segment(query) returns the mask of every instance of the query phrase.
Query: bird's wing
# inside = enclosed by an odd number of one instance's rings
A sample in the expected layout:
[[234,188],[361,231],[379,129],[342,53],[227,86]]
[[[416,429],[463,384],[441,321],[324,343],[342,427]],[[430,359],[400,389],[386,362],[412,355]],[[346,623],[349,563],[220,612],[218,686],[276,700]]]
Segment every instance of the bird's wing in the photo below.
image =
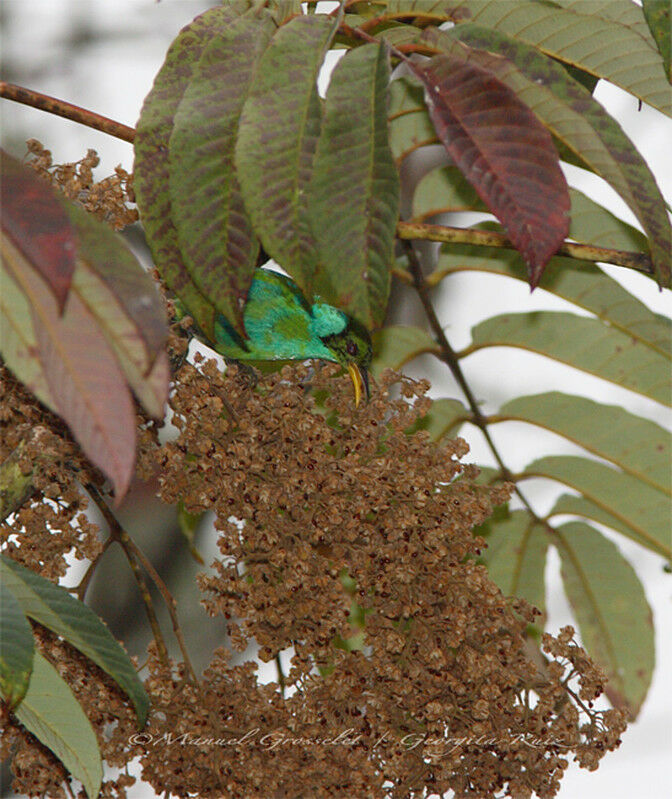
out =
[[[313,320],[310,309],[298,288],[290,279],[276,272],[260,269],[256,273],[249,292],[244,314],[244,320],[247,337],[244,343],[246,349],[242,349],[240,339],[236,342],[229,333],[227,343],[236,346],[229,356],[242,360],[292,360],[314,358],[333,360],[333,355],[320,339],[313,329]],[[230,354],[223,350],[222,355]]]

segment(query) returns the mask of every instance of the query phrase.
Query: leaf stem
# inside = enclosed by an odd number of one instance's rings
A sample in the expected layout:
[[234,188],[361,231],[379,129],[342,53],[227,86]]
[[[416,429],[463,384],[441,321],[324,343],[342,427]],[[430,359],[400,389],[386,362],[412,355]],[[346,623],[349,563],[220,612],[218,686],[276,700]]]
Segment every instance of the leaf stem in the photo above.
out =
[[14,84],[0,81],[0,96],[70,120],[97,130],[130,143],[134,141],[135,129],[104,116],[51,96]]
[[515,477],[504,462],[490,434],[488,426],[488,418],[483,414],[473,393],[462,371],[457,355],[449,343],[429,297],[429,288],[425,280],[419,260],[412,245],[407,241],[402,241],[407,256],[414,287],[418,294],[430,325],[440,349],[439,358],[447,365],[461,389],[468,403],[471,413],[470,421],[480,429],[500,469],[502,480],[513,483],[515,492],[533,519],[548,528],[548,524],[543,522],[534,511],[529,502],[516,483]]
[[[403,240],[427,240],[439,242],[469,244],[497,248],[516,249],[514,245],[503,233],[491,231],[400,221],[397,225],[396,236]],[[592,262],[605,262],[629,268],[653,276],[653,268],[650,256],[645,253],[624,251],[587,244],[564,241],[555,254]]]

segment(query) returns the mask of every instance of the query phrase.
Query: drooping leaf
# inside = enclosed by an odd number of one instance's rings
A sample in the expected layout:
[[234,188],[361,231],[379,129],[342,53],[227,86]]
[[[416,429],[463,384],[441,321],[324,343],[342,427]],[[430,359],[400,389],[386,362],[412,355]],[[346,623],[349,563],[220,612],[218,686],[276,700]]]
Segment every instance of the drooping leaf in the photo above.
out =
[[398,165],[409,155],[420,147],[439,142],[424,101],[424,93],[421,85],[409,76],[405,75],[396,78],[391,81],[389,89],[390,102],[388,110],[389,132],[389,143],[395,160]]
[[[2,263],[0,263],[0,327],[0,353],[5,363],[14,374],[42,403],[57,413],[56,403],[51,396],[38,351],[31,310],[26,298]],[[5,258],[5,241],[3,237],[2,248],[2,262]]]
[[387,367],[398,370],[409,361],[423,353],[440,353],[440,348],[428,333],[420,328],[411,326],[387,326],[374,332],[372,338],[374,357],[371,371],[377,379]]
[[335,31],[335,21],[325,15],[298,16],[278,30],[260,59],[241,117],[235,154],[236,168],[246,208],[252,219],[255,233],[260,237],[266,252],[291,274],[307,298],[311,300],[316,262],[315,244],[307,218],[307,193],[320,126],[320,103],[317,91],[317,77],[329,43]]
[[627,708],[631,719],[636,717],[650,685],[655,662],[653,619],[643,588],[634,570],[615,545],[590,526],[579,522],[571,522],[556,529],[564,586],[577,620],[582,640],[591,655],[605,671],[609,679],[605,692],[616,706]]
[[318,246],[319,266],[315,281],[315,291],[327,301],[341,308],[370,327],[379,325],[384,318],[389,293],[394,239],[399,207],[399,178],[388,143],[387,120],[387,92],[389,69],[386,52],[382,46],[370,44],[355,49],[340,60],[332,74],[326,100],[324,123],[317,146],[308,204],[312,231]]
[[[672,113],[672,105],[662,60],[649,35],[643,35],[641,25],[644,21],[641,9],[633,3],[624,4],[618,0],[573,0],[549,3],[532,0],[517,0],[511,3],[498,0],[460,0],[459,5],[463,13],[457,24],[470,22],[488,28],[492,28],[536,47],[546,54],[612,82],[649,104],[668,114]],[[627,4],[627,15],[620,13]]]
[[433,401],[431,407],[425,415],[417,420],[411,428],[411,432],[426,431],[431,441],[437,442],[445,436],[456,436],[463,423],[471,418],[470,411],[459,400],[450,398],[442,398]]
[[29,303],[38,351],[50,396],[88,458],[106,474],[113,483],[118,499],[126,492],[132,475],[135,457],[135,415],[131,397],[116,359],[92,314],[75,293],[70,293],[64,315],[60,317],[56,301],[43,280],[18,251],[7,241],[3,251],[5,266]]
[[595,173],[608,182],[622,197],[637,217],[648,236],[656,276],[660,285],[669,286],[671,281],[670,256],[672,232],[663,196],[649,167],[620,126],[590,94],[586,89],[571,78],[560,64],[542,54],[535,48],[499,33],[472,25],[460,25],[448,32],[432,31],[427,33],[427,39],[442,51],[470,63],[476,63],[494,74],[529,106],[554,135]]
[[[73,276],[73,281],[81,298],[104,329],[110,329],[110,339],[124,339],[123,348],[136,363],[138,370],[145,375],[150,370],[158,354],[163,351],[167,336],[167,325],[164,307],[155,282],[141,265],[119,236],[106,225],[98,221],[78,206],[68,203],[67,209],[70,218],[77,231],[79,243],[79,261],[97,277],[105,294],[97,293],[90,296],[83,290],[83,280],[86,270],[77,268]],[[115,331],[117,327],[124,329],[123,333]]]
[[657,43],[658,49],[663,61],[668,79],[672,83],[671,54],[672,50],[671,41],[671,30],[670,5],[669,0],[642,0],[642,6],[646,20],[652,35]]
[[548,456],[537,460],[527,466],[523,473],[525,477],[545,477],[562,483],[574,489],[608,513],[618,518],[628,531],[628,535],[638,543],[669,558],[672,553],[669,535],[669,498],[663,493],[616,469],[590,459],[573,456]]
[[[579,496],[572,494],[562,494],[556,501],[550,513],[549,518],[568,515],[580,517],[594,521],[622,534],[627,537],[633,537],[633,533],[628,520],[607,510],[592,499],[585,496]],[[671,549],[669,543],[662,545],[658,542],[644,542],[637,537],[636,540],[653,551],[666,557],[670,556]]]
[[[664,357],[668,365],[672,357],[672,324],[670,320],[653,312],[594,264],[556,256],[549,263],[541,282],[540,287],[585,309],[645,347]],[[500,250],[495,254],[491,249],[470,245],[452,245],[441,248],[436,271],[429,276],[428,284],[435,285],[448,274],[464,270],[478,270],[507,276],[522,280],[526,279],[525,267],[518,253],[511,250]],[[623,233],[616,226],[610,227],[607,219],[603,235],[610,235],[613,241]]]
[[619,406],[598,403],[583,397],[554,391],[546,393],[517,398],[505,404],[497,415],[497,420],[515,420],[529,422],[559,434],[598,456],[610,461],[632,476],[665,493],[672,496],[672,456],[668,431],[656,423],[633,414]]
[[174,222],[187,268],[196,286],[231,322],[241,335],[245,333],[242,318],[243,308],[256,265],[259,245],[246,212],[234,168],[233,159],[239,119],[257,61],[275,28],[270,14],[263,9],[239,17],[231,10],[229,24],[206,45],[176,113],[169,144],[170,187]]
[[[128,384],[149,414],[158,419],[163,418],[168,392],[170,375],[166,352],[162,350],[150,360],[146,342],[141,334],[142,319],[134,319],[128,315],[129,308],[120,303],[118,292],[113,291],[114,279],[110,277],[110,282],[103,280],[89,262],[79,260],[71,288],[91,312],[115,355]],[[138,302],[146,314],[155,298],[156,288],[150,284],[150,292],[144,295],[139,285]],[[150,324],[155,325],[157,330],[166,327],[164,309],[160,306],[154,310]],[[130,288],[134,281],[130,274],[126,288]],[[120,268],[120,276],[123,281],[123,270]],[[135,269],[142,268],[135,262]],[[135,310],[132,303],[130,310]]]
[[68,686],[56,670],[39,652],[35,652],[32,676],[26,696],[15,711],[16,718],[25,727],[60,760],[73,777],[82,783],[89,799],[95,799],[99,794],[103,774],[101,757],[96,737],[90,722]]
[[541,625],[545,617],[545,566],[549,539],[542,525],[534,522],[526,511],[518,510],[510,513],[509,517],[500,521],[491,520],[484,527],[483,534],[488,545],[482,556],[491,578],[506,596],[521,597],[542,612]]
[[439,137],[454,161],[492,212],[501,220],[515,246],[524,256],[530,271],[530,282],[533,287],[538,283],[545,265],[567,235],[570,202],[566,180],[559,165],[558,156],[548,132],[524,103],[492,73],[478,65],[449,55],[438,55],[414,68],[414,73],[423,80],[429,112]]
[[5,556],[0,556],[0,571],[3,579],[21,606],[23,613],[59,635],[88,657],[113,678],[133,702],[140,727],[144,725],[149,705],[149,701],[143,686],[128,656],[95,613],[90,608],[74,598],[68,591]]
[[32,630],[19,604],[9,587],[4,581],[0,581],[0,694],[11,710],[22,701],[27,690],[33,666],[34,643]]
[[539,353],[651,398],[665,405],[672,405],[672,395],[670,383],[669,359],[658,350],[646,346],[643,342],[607,325],[597,319],[587,318],[564,312],[539,311],[524,313],[499,315],[483,321],[472,329],[473,344],[462,354],[493,346],[512,346]]
[[3,230],[23,256],[42,277],[58,304],[59,312],[63,310],[68,293],[77,255],[77,234],[58,199],[57,192],[45,181],[39,178],[32,169],[23,165],[0,149],[0,215]]
[[[169,142],[173,127],[175,113],[194,73],[201,55],[210,40],[224,28],[229,17],[223,6],[207,10],[182,29],[169,49],[164,62],[145,101],[137,124],[134,145],[134,188],[143,226],[157,269],[168,286],[182,301],[204,334],[214,341],[215,307],[195,286],[182,257],[172,216],[172,207],[169,186]],[[247,3],[235,3],[235,8],[247,8]]]

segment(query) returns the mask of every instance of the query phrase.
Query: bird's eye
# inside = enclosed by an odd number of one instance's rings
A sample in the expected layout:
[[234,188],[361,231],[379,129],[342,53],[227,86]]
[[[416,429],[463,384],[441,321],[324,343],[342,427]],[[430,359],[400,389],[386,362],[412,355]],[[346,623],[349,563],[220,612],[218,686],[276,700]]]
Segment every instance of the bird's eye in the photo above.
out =
[[347,342],[346,348],[349,355],[355,357],[358,355],[358,348],[355,342],[351,340]]

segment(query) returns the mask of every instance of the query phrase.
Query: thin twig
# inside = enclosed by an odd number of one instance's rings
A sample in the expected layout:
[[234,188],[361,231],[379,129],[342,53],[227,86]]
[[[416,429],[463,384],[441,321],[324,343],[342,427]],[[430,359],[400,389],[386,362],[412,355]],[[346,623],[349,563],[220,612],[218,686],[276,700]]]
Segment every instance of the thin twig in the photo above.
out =
[[70,120],[131,143],[135,140],[135,129],[111,119],[73,104],[15,84],[0,81],[0,96]]
[[187,671],[191,680],[197,685],[198,681],[189,657],[176,612],[176,602],[154,567],[120,524],[108,505],[95,486],[87,485],[86,487],[105,519],[110,529],[110,534],[121,546],[133,570],[144,601],[156,640],[162,662],[168,665],[167,649],[157,621],[156,628],[152,622],[152,618],[157,619],[148,592],[144,595],[141,582],[144,583],[144,577],[139,569],[139,564],[145,569],[161,594],[165,602]]
[[418,294],[430,325],[440,349],[439,357],[449,368],[467,400],[472,416],[470,421],[480,429],[500,469],[500,473],[503,480],[513,483],[515,492],[534,520],[547,527],[549,526],[534,511],[529,502],[516,483],[513,474],[505,464],[490,434],[487,417],[483,414],[473,393],[463,374],[457,355],[449,343],[431,302],[428,287],[423,274],[421,266],[412,244],[404,240],[403,245],[408,257],[410,270],[414,286]]
[[109,547],[115,540],[110,534],[103,544],[101,550],[88,566],[84,575],[75,589],[72,589],[80,601],[84,601],[84,600],[88,586],[98,564]]
[[284,699],[285,694],[286,684],[286,680],[282,665],[281,658],[278,652],[275,657],[275,660],[278,677],[278,683],[281,690],[281,693]]
[[141,596],[157,647],[160,660],[168,668],[169,662],[167,649],[154,607],[148,585],[144,575],[135,557],[129,550],[125,539],[129,538],[96,487],[91,484],[86,484],[86,489],[103,516],[109,528],[109,542],[115,541],[119,543],[125,555],[132,570]]

